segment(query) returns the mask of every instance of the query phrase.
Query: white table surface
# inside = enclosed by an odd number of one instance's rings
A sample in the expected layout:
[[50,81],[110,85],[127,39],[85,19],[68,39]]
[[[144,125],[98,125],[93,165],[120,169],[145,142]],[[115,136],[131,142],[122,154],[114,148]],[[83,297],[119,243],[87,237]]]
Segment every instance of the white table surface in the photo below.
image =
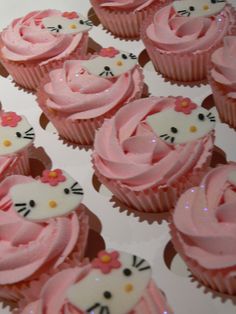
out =
[[[92,217],[92,227],[97,231],[101,231],[101,235],[105,241],[107,247],[111,247],[134,253],[147,259],[153,267],[153,276],[158,285],[166,294],[175,314],[236,314],[236,298],[231,298],[214,293],[192,280],[184,264],[177,254],[173,259],[171,247],[168,243],[170,239],[167,222],[164,220],[157,222],[155,216],[140,215],[120,209],[110,202],[111,194],[105,188],[97,185],[93,179],[93,171],[90,161],[90,150],[68,147],[61,142],[53,128],[49,124],[45,130],[39,123],[41,113],[35,100],[35,96],[17,88],[11,82],[10,77],[0,77],[0,99],[5,110],[14,110],[25,115],[36,130],[36,147],[41,146],[50,157],[53,168],[58,167],[64,169],[75,177],[85,189],[84,203],[98,218]],[[22,16],[29,12],[34,10],[52,8],[64,11],[77,11],[87,15],[90,8],[89,0],[42,0],[38,1],[32,0],[0,0],[0,29],[9,24],[14,18]],[[193,101],[199,104],[212,93],[208,85],[202,85],[193,87],[181,86],[167,82],[153,70],[150,62],[145,67],[145,80],[149,87],[149,92],[153,95],[159,96],[180,95],[191,97]],[[90,36],[95,41],[104,47],[113,46],[132,52],[138,55],[143,51],[144,47],[141,41],[127,41],[116,39],[99,26],[92,29]],[[225,151],[228,160],[236,160],[235,138],[235,132],[226,125],[217,122],[216,131],[216,145]],[[10,313],[8,308],[0,309],[0,313]],[[236,5],[236,0],[229,1]],[[169,259],[171,259],[171,267]]]

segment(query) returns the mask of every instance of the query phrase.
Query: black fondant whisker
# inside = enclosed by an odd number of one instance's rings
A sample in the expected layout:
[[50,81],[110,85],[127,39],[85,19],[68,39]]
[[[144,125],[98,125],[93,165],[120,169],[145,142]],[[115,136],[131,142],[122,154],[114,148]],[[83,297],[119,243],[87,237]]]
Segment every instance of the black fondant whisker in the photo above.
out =
[[22,208],[16,211],[19,213],[28,209],[25,207]]
[[25,136],[22,138],[27,139],[33,139],[35,137],[33,136]]
[[90,313],[90,312],[99,307],[100,307],[100,303],[95,303],[95,304],[91,306],[91,307],[86,310],[86,312]]
[[133,255],[133,261],[132,266],[136,267],[137,257],[138,256]]
[[178,13],[178,14],[182,16],[187,15],[185,16],[190,16],[190,11],[184,10],[180,10],[176,12]]
[[73,191],[72,189],[72,194],[83,195],[85,194],[83,192]]
[[32,131],[34,129],[32,127],[25,132],[26,134]]
[[90,20],[86,20],[85,23],[87,26],[93,26],[93,24]]
[[139,269],[138,270],[138,271],[142,271],[152,268],[149,266],[145,266],[147,267],[143,267]]
[[171,137],[169,136],[164,137],[165,140],[167,140]]
[[26,206],[26,203],[15,203],[14,206]]
[[131,59],[137,59],[137,58],[134,54],[130,53],[129,55]]
[[110,70],[109,74],[112,76],[114,76],[114,75]]
[[109,308],[106,306],[102,306],[100,310],[99,314],[110,314]]
[[25,212],[23,216],[26,217],[31,211],[32,210],[27,210],[29,211]]
[[171,137],[171,143],[174,143],[175,139],[175,137]]
[[169,135],[167,134],[164,134],[160,135],[160,137],[164,137]]
[[140,268],[138,267],[141,266],[145,261],[146,260],[142,259],[137,263],[139,264],[136,264],[136,268]]
[[78,186],[78,182],[74,182],[70,188],[73,189],[77,184]]

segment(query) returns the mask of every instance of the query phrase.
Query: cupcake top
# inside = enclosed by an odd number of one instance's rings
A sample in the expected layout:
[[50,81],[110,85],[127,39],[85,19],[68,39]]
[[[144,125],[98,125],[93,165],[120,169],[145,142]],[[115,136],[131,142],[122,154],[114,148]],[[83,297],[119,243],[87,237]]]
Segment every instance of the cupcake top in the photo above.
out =
[[230,163],[230,164],[218,167],[209,172],[202,181],[199,187],[194,187],[183,194],[180,198],[174,211],[173,222],[178,232],[177,236],[186,255],[197,262],[201,266],[209,270],[220,269],[224,270],[229,270],[228,276],[235,276],[235,271],[230,271],[230,268],[236,266],[236,251],[235,247],[236,235],[236,213],[235,209],[236,199],[236,163]]
[[211,70],[211,75],[214,80],[218,83],[223,85],[228,97],[236,99],[236,64],[235,60],[236,42],[236,36],[228,36],[224,38],[224,45],[218,49],[212,54],[211,60],[213,66]]
[[2,46],[2,52],[5,58],[12,61],[40,61],[42,65],[50,61],[57,60],[65,57],[75,50],[82,38],[83,34],[88,32],[92,25],[90,21],[85,18],[80,14],[75,12],[61,12],[57,10],[46,10],[42,11],[34,11],[21,18],[16,19],[6,28],[1,32]]
[[100,0],[99,2],[101,7],[110,8],[108,9],[117,10],[129,10],[131,9],[135,11],[140,11],[143,9],[156,2],[159,2],[156,0]]
[[21,313],[26,314],[32,313],[39,314],[47,314],[51,313],[58,314],[69,314],[84,313],[97,314],[101,313],[118,314],[139,313],[141,309],[146,308],[148,313],[153,314],[173,313],[167,304],[165,298],[160,290],[155,285],[151,277],[151,267],[145,260],[134,255],[122,252],[111,250],[99,252],[97,259],[92,260],[91,264],[82,268],[73,268],[62,271],[58,273],[48,280],[42,289],[38,300],[28,305]]
[[0,173],[2,173],[10,167],[13,164],[17,157],[17,155],[29,147],[33,143],[35,134],[34,135],[34,130],[32,126],[28,123],[27,119],[23,116],[18,115],[14,112],[5,112],[0,110],[0,137],[1,141],[0,146]]
[[183,0],[179,1],[175,1],[171,4],[164,7],[157,11],[153,16],[146,30],[146,35],[158,49],[165,51],[186,53],[190,53],[204,50],[208,50],[220,42],[229,30],[231,25],[234,21],[234,17],[229,6],[225,6],[225,1],[214,1],[200,0],[196,1],[190,0]]
[[118,180],[120,184],[128,187],[133,190],[138,191],[158,185],[159,186],[171,185],[191,171],[201,168],[211,154],[214,138],[214,130],[215,118],[211,112],[192,103],[190,99],[179,97],[151,97],[149,98],[137,100],[120,109],[114,117],[106,121],[96,135],[93,155],[95,164],[98,171],[108,178]]
[[79,184],[65,172],[59,169],[51,170],[44,170],[42,177],[35,179],[29,177],[18,175],[8,176],[0,185],[0,254],[0,284],[3,285],[17,283],[41,272],[56,268],[64,262],[75,246],[81,233],[80,218],[83,214],[80,205],[82,199],[83,191]]
[[115,108],[119,107],[131,99],[141,96],[143,85],[143,77],[141,69],[137,64],[137,57],[131,53],[120,51],[112,47],[104,48],[97,54],[92,56],[86,60],[70,60],[65,62],[61,68],[53,70],[49,73],[49,78],[42,88],[46,95],[46,106],[56,115],[73,120],[94,118],[102,115],[110,111]]

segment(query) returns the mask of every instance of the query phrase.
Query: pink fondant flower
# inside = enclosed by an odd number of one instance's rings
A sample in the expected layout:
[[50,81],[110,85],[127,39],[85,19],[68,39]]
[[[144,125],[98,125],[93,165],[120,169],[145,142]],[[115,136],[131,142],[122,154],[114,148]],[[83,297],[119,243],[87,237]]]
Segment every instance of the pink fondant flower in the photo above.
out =
[[72,19],[79,18],[78,14],[74,11],[70,12],[65,12],[61,15],[64,17],[68,19]]
[[118,50],[113,47],[109,47],[107,48],[102,48],[99,53],[100,56],[104,57],[108,57],[112,58],[116,56],[118,53],[119,55],[119,50]]
[[98,268],[101,269],[102,273],[106,274],[111,272],[112,269],[116,269],[121,267],[121,263],[118,261],[119,253],[116,251],[110,252],[104,251],[100,251],[97,258],[93,260],[92,265],[94,268]]
[[64,182],[66,179],[67,178],[63,175],[61,170],[60,169],[56,169],[54,170],[44,170],[42,174],[41,181],[41,182],[45,183],[49,183],[51,186],[55,186],[59,184],[57,183]]
[[1,115],[1,124],[4,128],[4,126],[16,127],[18,123],[18,122],[22,120],[22,117],[18,115],[14,112],[6,112]]
[[191,102],[192,101],[188,98],[186,98],[178,97],[175,102],[175,111],[179,112],[183,112],[185,114],[190,114],[192,111],[193,110],[197,108],[197,105]]

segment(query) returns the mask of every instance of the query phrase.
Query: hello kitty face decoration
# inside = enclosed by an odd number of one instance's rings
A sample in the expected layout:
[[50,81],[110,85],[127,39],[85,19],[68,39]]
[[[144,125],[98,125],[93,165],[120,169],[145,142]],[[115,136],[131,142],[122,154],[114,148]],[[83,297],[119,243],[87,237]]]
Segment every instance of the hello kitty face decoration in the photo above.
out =
[[13,112],[1,112],[0,115],[0,156],[8,155],[14,153],[18,152],[25,148],[33,142],[35,135],[34,131],[32,127],[28,122],[24,116],[20,116]]
[[9,193],[12,201],[14,210],[21,216],[28,220],[37,222],[60,216],[66,215],[78,208],[82,200],[83,194],[83,190],[77,181],[76,181],[65,172],[59,169],[53,170],[45,170],[42,176],[39,180],[35,180],[29,183],[19,184],[16,185],[11,188]]
[[192,103],[189,98],[180,98],[180,97],[176,99],[174,108],[167,108],[167,109],[149,116],[147,117],[146,121],[149,125],[160,138],[169,144],[184,144],[191,141],[196,140],[200,138],[205,136],[214,129],[215,125],[215,116],[209,111]]
[[76,34],[81,32],[85,32],[89,31],[92,27],[93,26],[92,22],[84,17],[80,14],[78,14],[75,12],[65,12],[60,16],[53,16],[47,17],[42,19],[42,23],[44,27],[54,34]]
[[134,68],[137,63],[137,57],[133,54],[118,50],[113,47],[108,47],[110,48],[105,48],[101,49],[99,55],[92,59],[88,60],[80,61],[80,63],[84,69],[88,71],[89,73],[99,77],[111,78],[119,76],[125,73]]
[[179,1],[174,1],[173,4],[172,4],[176,12],[179,16],[183,16],[190,17],[188,16],[195,17],[204,17],[213,16],[221,12],[224,8],[226,4],[226,0],[183,0]]
[[67,298],[71,304],[85,313],[96,314],[125,314],[130,312],[142,296],[151,278],[151,268],[147,261],[138,257],[127,253],[107,250],[100,252],[97,259],[92,262],[93,269],[83,278],[77,283],[70,287],[67,292]]

